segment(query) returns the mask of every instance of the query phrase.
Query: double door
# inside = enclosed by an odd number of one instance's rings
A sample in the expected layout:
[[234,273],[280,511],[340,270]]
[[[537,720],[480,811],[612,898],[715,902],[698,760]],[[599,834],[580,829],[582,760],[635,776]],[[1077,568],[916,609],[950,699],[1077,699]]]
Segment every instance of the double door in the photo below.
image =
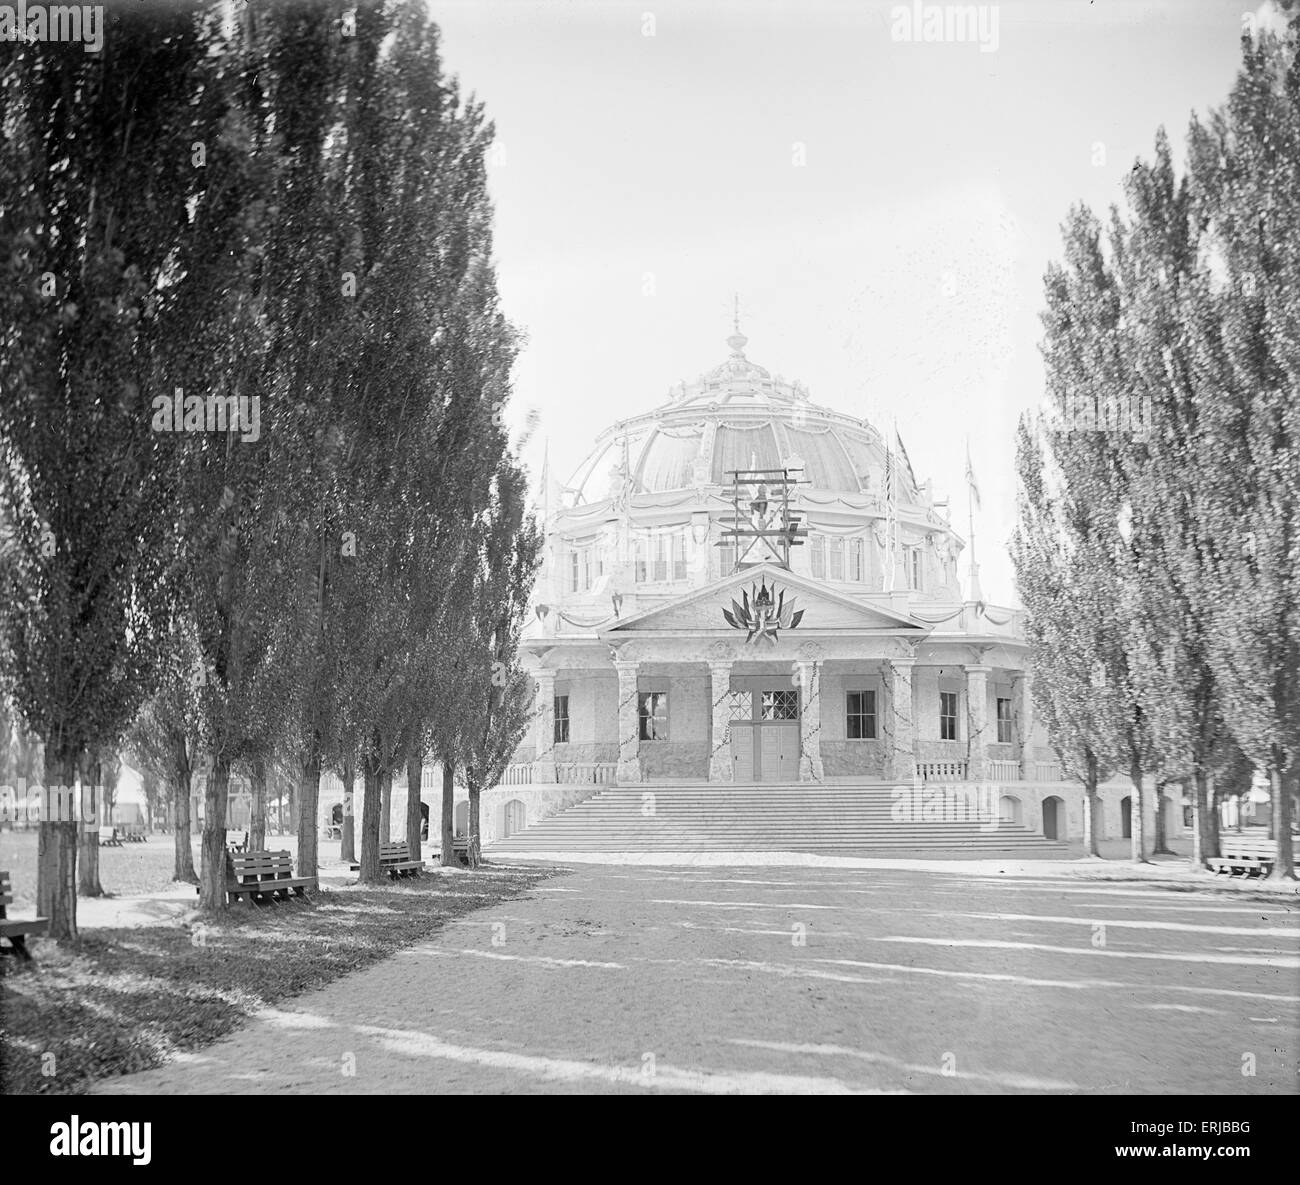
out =
[[781,688],[768,690],[735,693],[730,733],[734,781],[741,784],[759,782],[792,782],[798,780],[800,748],[799,721],[799,692],[794,689]]

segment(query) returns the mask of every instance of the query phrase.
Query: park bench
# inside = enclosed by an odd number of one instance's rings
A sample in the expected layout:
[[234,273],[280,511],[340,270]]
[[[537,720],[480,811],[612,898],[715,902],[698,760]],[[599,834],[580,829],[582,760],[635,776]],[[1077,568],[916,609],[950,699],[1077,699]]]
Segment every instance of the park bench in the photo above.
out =
[[274,899],[280,894],[286,899],[294,895],[302,896],[307,889],[315,890],[319,885],[316,877],[293,877],[291,854],[286,850],[273,852],[265,851],[227,853],[226,887],[227,899],[233,903],[247,898],[250,905],[257,899],[267,897]]
[[126,823],[118,826],[118,830],[123,840],[130,842],[148,842],[144,823]]
[[[452,848],[454,856],[459,859],[462,864],[468,864],[468,837],[465,835],[455,835],[453,838]],[[440,856],[440,849],[430,853],[432,857]]]
[[249,835],[248,831],[227,831],[226,844],[228,852],[235,853],[243,853],[247,850]]
[[[381,843],[380,852],[380,867],[394,879],[412,874],[417,875],[424,871],[426,866],[424,861],[411,859],[409,848],[405,842]],[[353,863],[351,867],[353,871],[359,871],[360,863]]]
[[101,826],[99,829],[99,846],[122,846],[123,840],[117,828],[113,826]]
[[26,934],[39,935],[47,933],[49,922],[47,918],[19,919],[9,919],[6,915],[7,908],[13,901],[10,873],[5,870],[0,870],[0,936],[9,940],[9,947],[0,947],[0,953],[17,955],[22,961],[30,961],[32,955],[27,951],[25,938]]
[[[1217,857],[1207,857],[1207,864],[1217,873],[1227,872],[1230,876],[1245,875],[1268,875],[1276,860],[1276,842],[1265,835],[1229,835],[1221,836],[1220,843],[1221,854]],[[1293,837],[1293,845],[1297,845],[1298,837]]]

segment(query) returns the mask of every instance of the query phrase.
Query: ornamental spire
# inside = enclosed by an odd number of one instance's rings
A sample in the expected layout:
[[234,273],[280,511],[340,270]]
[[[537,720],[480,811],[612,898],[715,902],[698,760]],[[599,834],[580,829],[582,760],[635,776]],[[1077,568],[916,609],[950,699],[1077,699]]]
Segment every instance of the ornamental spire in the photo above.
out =
[[741,359],[745,357],[743,350],[748,340],[746,336],[741,333],[739,323],[739,302],[738,293],[733,293],[733,334],[726,339],[733,357]]

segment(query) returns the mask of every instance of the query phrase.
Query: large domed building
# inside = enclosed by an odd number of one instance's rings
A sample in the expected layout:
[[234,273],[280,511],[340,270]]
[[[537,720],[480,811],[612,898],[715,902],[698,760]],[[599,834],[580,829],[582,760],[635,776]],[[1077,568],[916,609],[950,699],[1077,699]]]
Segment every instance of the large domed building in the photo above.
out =
[[1002,815],[1051,839],[1080,834],[1082,796],[1063,787],[1047,738],[1034,722],[1022,614],[963,595],[957,564],[965,545],[927,483],[917,480],[902,444],[865,420],[813,402],[803,385],[774,376],[746,355],[747,339],[736,329],[726,359],[692,383],[678,384],[659,408],[608,426],[567,486],[543,496],[544,558],[522,651],[537,690],[538,717],[505,778],[484,833],[510,834],[606,784],[998,784]]

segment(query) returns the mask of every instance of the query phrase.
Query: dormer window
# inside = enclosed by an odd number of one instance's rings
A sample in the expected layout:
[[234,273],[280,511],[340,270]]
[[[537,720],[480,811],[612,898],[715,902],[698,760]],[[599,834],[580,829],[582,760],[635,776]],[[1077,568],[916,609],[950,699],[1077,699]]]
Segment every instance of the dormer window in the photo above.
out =
[[836,538],[829,541],[829,578],[833,581],[844,581],[844,539]]

